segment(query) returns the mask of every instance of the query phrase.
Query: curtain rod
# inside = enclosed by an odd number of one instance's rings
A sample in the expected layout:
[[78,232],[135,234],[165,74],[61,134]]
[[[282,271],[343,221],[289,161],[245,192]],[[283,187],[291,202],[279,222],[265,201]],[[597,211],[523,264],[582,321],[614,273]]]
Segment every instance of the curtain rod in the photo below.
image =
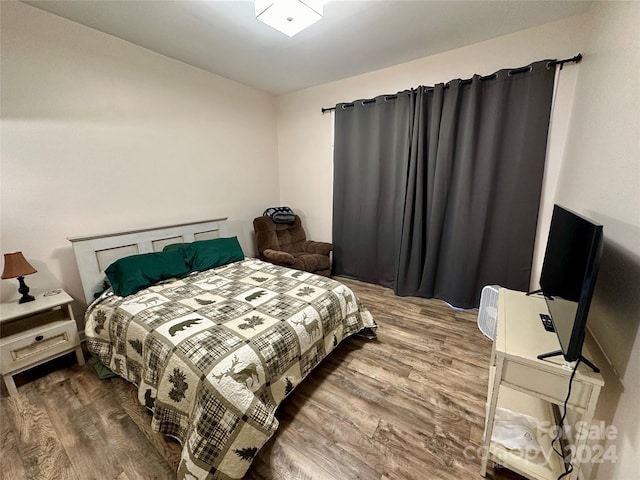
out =
[[[549,61],[547,64],[547,69],[553,66],[560,65],[561,71],[565,63],[578,63],[582,60],[582,56],[579,52],[576,56],[566,59]],[[321,113],[323,114],[330,111],[333,111],[337,108],[335,107],[325,107],[321,108]],[[512,73],[519,73],[529,71],[528,69],[524,68],[512,69]],[[368,100],[364,100],[365,103],[371,103],[375,102],[375,99]],[[490,75],[487,77],[492,77],[495,75]],[[392,97],[392,95],[389,96]]]

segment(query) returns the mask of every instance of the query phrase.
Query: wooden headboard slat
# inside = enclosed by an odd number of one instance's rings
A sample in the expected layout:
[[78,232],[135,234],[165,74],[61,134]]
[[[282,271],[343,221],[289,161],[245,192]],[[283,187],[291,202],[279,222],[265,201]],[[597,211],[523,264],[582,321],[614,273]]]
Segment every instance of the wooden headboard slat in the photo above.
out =
[[71,237],[67,239],[72,243],[87,305],[94,301],[94,294],[102,289],[105,276],[104,269],[111,263],[117,259],[137,253],[149,253],[162,250],[169,243],[188,243],[198,239],[207,239],[220,237],[222,227],[227,218],[216,219],[152,228],[95,235]]

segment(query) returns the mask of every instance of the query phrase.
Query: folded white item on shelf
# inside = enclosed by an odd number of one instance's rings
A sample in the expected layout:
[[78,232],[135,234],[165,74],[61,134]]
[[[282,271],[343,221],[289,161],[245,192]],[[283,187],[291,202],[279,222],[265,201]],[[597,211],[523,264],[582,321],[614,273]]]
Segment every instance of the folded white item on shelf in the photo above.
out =
[[540,453],[542,450],[537,440],[537,419],[529,416],[498,407],[495,414],[494,426],[492,436],[492,441],[501,445],[510,450],[519,450],[533,454]]

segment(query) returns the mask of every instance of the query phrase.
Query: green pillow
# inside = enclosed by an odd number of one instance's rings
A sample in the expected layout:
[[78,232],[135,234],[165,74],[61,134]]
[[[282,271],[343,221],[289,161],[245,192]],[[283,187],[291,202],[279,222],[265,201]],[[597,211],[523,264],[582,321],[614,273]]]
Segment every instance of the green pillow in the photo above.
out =
[[172,251],[177,250],[175,251],[179,251],[186,252],[191,244],[191,243],[174,243],[176,244],[171,244],[166,246],[163,248],[163,252]]
[[122,258],[111,264],[105,271],[107,277],[113,288],[114,293],[119,296],[128,296],[154,284],[161,280],[177,277],[184,277],[189,273],[190,269],[181,251],[177,250],[135,255]]
[[238,241],[237,237],[229,237],[198,241],[190,243],[172,244],[164,247],[163,252],[178,251],[183,253],[185,260],[190,267],[192,271],[202,271],[244,259],[244,254]]

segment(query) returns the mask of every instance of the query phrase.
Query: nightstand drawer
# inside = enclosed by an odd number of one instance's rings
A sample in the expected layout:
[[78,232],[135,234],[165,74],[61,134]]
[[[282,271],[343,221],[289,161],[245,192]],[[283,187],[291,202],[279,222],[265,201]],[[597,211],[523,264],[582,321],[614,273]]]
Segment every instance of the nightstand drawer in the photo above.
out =
[[70,351],[79,345],[79,338],[75,321],[70,319],[57,320],[47,324],[32,328],[6,338],[0,339],[0,367],[3,374],[15,371],[24,367],[37,364],[64,351]]

